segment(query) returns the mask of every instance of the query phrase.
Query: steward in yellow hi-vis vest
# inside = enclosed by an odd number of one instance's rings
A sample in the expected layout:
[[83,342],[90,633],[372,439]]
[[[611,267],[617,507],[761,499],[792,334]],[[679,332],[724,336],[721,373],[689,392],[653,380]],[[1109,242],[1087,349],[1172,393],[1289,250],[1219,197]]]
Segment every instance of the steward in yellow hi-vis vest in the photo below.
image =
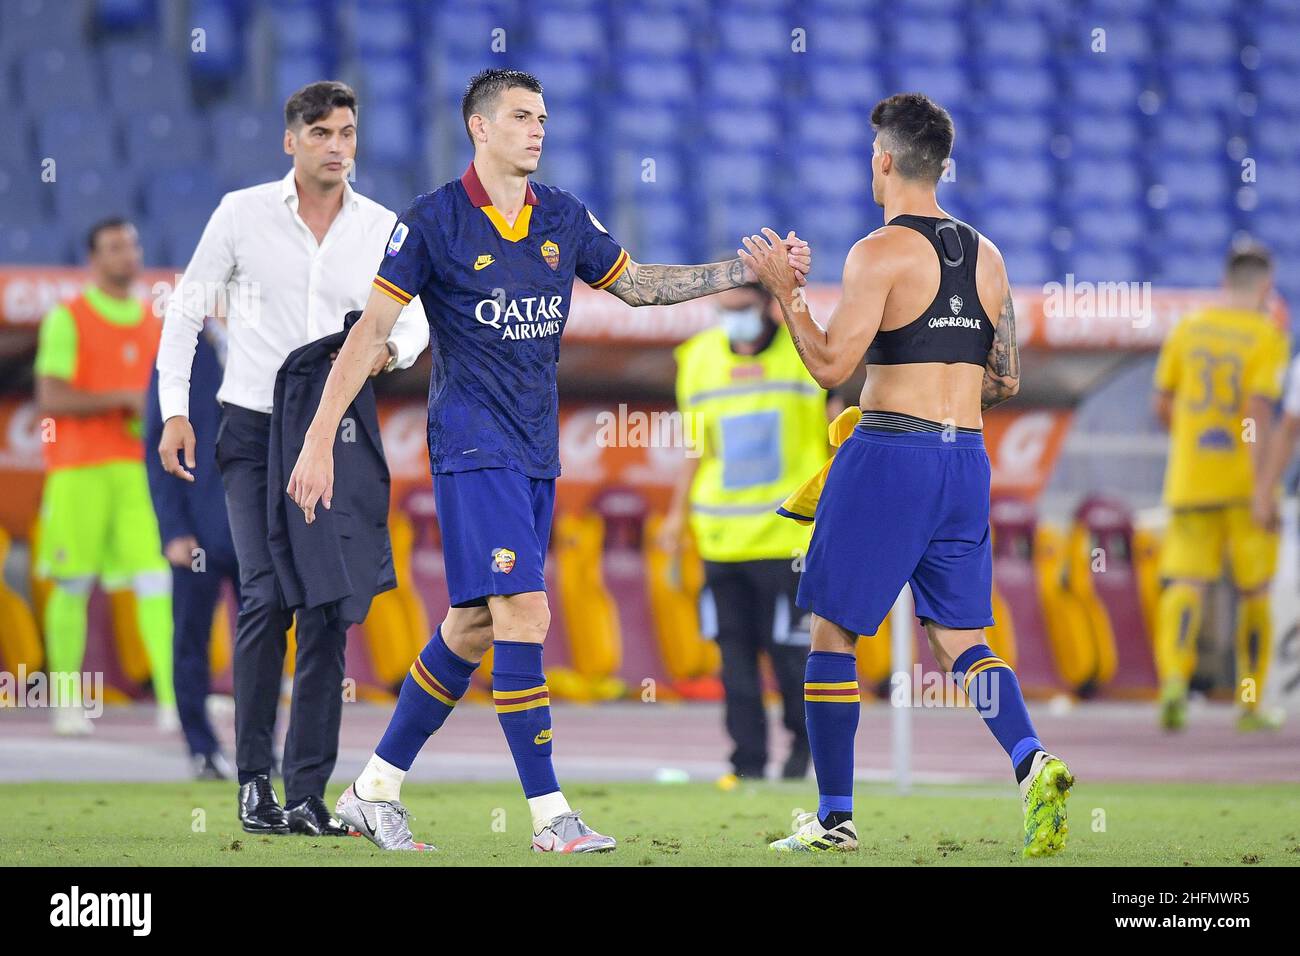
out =
[[775,513],[790,490],[823,465],[827,456],[827,394],[808,374],[768,293],[755,284],[716,296],[720,324],[695,336],[676,349],[678,369],[676,392],[690,446],[661,535],[663,547],[675,553],[687,515],[705,569],[705,587],[701,597],[701,631],[717,638],[722,655],[727,729],[736,745],[731,760],[735,776],[762,778],[769,753],[758,663],[760,650],[769,654],[783,698],[785,726],[794,737],[783,775],[799,779],[807,773],[808,749],[803,710],[803,669],[808,646],[808,615],[795,605],[799,569],[809,541],[810,529]]
[[811,532],[775,513],[790,490],[825,463],[828,446],[826,435],[826,394],[807,372],[782,324],[770,329],[770,341],[754,356],[733,353],[727,330],[718,326],[697,335],[677,348],[678,373],[676,395],[699,459],[689,495],[690,523],[700,554],[706,561],[789,560],[806,550]]

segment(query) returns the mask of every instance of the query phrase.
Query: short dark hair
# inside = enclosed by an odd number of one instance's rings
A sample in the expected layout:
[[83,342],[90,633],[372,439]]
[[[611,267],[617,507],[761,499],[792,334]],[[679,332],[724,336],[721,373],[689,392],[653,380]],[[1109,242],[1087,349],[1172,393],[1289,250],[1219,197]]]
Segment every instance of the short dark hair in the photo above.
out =
[[921,93],[900,93],[882,100],[873,108],[870,119],[874,129],[884,137],[883,147],[893,155],[896,168],[904,178],[936,183],[942,175],[953,146],[955,131],[951,116],[945,109]]
[[1267,248],[1255,242],[1248,242],[1230,248],[1225,265],[1225,278],[1228,285],[1237,288],[1253,286],[1261,279],[1271,274],[1273,267],[1273,257]]
[[113,229],[127,227],[133,227],[133,223],[128,218],[121,216],[111,216],[97,221],[89,228],[86,238],[87,251],[93,253],[95,250],[100,233]]
[[287,99],[284,109],[286,129],[294,129],[304,124],[311,124],[330,114],[334,110],[341,107],[351,109],[355,117],[357,113],[357,95],[351,87],[340,81],[325,80],[312,83],[300,88]]
[[532,74],[518,70],[495,68],[481,71],[471,78],[462,97],[462,116],[466,131],[472,143],[473,137],[469,130],[468,123],[470,117],[475,114],[489,114],[495,106],[495,100],[509,88],[524,88],[540,95],[544,92],[540,81]]

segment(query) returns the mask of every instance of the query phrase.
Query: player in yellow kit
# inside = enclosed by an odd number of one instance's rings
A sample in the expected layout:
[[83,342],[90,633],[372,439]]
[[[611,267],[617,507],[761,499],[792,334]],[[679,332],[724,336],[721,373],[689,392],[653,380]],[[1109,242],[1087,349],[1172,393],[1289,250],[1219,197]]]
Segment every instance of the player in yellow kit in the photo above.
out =
[[1155,374],[1155,411],[1172,435],[1163,496],[1171,516],[1161,552],[1161,575],[1165,582],[1157,613],[1156,655],[1161,684],[1161,723],[1171,731],[1184,727],[1188,682],[1194,670],[1206,585],[1220,578],[1226,561],[1237,593],[1236,623],[1238,727],[1243,730],[1272,729],[1280,719],[1259,707],[1270,650],[1271,628],[1268,589],[1276,565],[1277,535],[1255,521],[1251,508],[1256,477],[1281,391],[1289,353],[1288,339],[1268,315],[1273,275],[1272,259],[1266,249],[1253,246],[1232,250],[1226,263],[1223,304],[1198,311],[1177,325],[1162,346]]

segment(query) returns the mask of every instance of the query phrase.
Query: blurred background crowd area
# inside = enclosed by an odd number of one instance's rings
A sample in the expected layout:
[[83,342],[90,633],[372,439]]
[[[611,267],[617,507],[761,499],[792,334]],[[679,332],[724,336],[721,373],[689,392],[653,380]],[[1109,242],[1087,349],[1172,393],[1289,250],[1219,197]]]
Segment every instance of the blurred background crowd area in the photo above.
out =
[[[488,64],[534,70],[545,86],[551,125],[539,177],[579,194],[642,261],[694,261],[732,254],[738,236],[762,224],[801,229],[822,251],[813,278],[835,282],[844,250],[881,221],[869,198],[870,107],[896,90],[923,90],[953,112],[958,132],[952,176],[939,195],[951,212],[974,223],[1004,249],[1014,282],[1039,285],[1071,272],[1079,280],[1213,285],[1226,244],[1248,230],[1285,258],[1300,247],[1300,6],[1289,0],[915,0],[903,5],[875,0],[650,0],[628,4],[583,0],[444,2],[426,0],[6,0],[0,7],[0,95],[16,108],[0,147],[0,262],[41,264],[74,262],[88,224],[111,212],[137,217],[150,265],[183,266],[221,192],[283,175],[281,104],[294,88],[323,77],[343,78],[361,94],[358,189],[400,212],[412,197],[458,175],[469,154],[458,109],[466,78]],[[1300,292],[1300,270],[1280,270],[1282,291]],[[41,179],[49,159],[55,160],[54,182]]]

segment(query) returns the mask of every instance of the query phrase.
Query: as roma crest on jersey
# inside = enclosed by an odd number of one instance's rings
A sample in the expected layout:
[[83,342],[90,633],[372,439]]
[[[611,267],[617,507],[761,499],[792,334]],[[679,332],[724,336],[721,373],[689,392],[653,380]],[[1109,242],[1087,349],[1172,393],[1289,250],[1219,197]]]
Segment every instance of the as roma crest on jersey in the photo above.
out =
[[541,245],[541,254],[546,263],[554,270],[558,268],[560,253],[558,245],[554,241],[548,240]]
[[512,571],[516,560],[516,553],[510,549],[504,548],[496,548],[492,553],[494,570],[507,574]]

